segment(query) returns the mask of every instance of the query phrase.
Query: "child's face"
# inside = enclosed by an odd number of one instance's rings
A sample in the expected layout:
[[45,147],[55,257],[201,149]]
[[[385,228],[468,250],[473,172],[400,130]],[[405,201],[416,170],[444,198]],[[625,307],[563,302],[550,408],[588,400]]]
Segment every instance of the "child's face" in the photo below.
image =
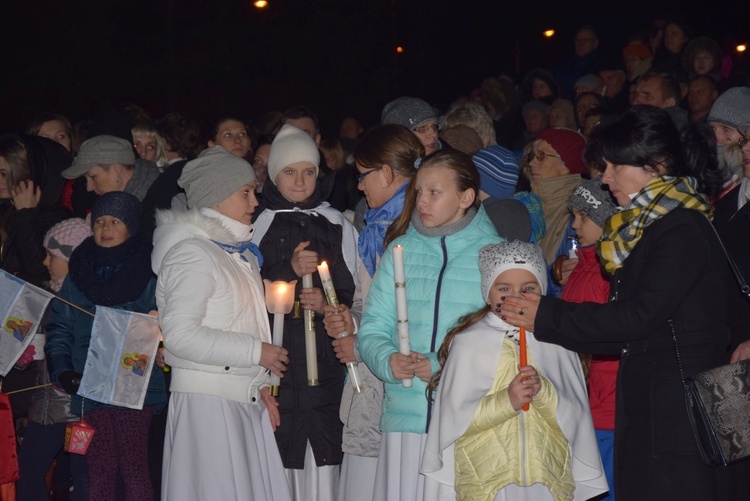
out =
[[572,227],[575,231],[580,244],[582,247],[591,245],[595,243],[602,237],[603,229],[600,227],[579,210],[573,208],[572,212],[574,217]]
[[416,196],[416,208],[423,225],[428,228],[445,226],[458,221],[465,215],[466,211],[474,202],[475,194],[473,190],[457,191],[455,175],[450,169],[437,165],[422,168],[418,171],[415,182]]
[[275,181],[277,188],[284,198],[293,203],[303,203],[308,201],[315,191],[317,178],[317,170],[313,164],[309,162],[297,162],[286,167],[277,174]]
[[69,262],[51,253],[46,249],[46,256],[43,262],[43,264],[47,269],[52,280],[56,280],[63,279],[69,272]]
[[125,224],[119,219],[113,216],[104,215],[96,219],[93,226],[93,233],[95,244],[101,247],[109,248],[118,246],[125,242],[130,237],[129,232]]
[[536,278],[531,272],[524,269],[515,268],[507,270],[503,272],[496,278],[491,287],[488,296],[488,304],[494,307],[501,302],[501,297],[506,296],[520,296],[524,293],[534,292],[541,295],[541,288]]

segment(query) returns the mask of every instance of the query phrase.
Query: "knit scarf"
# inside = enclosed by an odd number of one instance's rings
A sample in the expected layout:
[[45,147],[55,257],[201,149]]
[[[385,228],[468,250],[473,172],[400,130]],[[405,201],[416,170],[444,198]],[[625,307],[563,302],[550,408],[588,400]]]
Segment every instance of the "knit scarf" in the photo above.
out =
[[630,253],[640,240],[645,230],[648,226],[673,210],[681,208],[696,210],[711,218],[711,205],[706,197],[696,191],[697,181],[691,177],[670,177],[662,176],[648,182],[624,210],[611,216],[605,223],[602,237],[597,243],[597,251],[607,272],[613,275],[622,265]]
[[399,216],[403,209],[404,204],[406,187],[409,183],[403,183],[389,200],[385,204],[378,208],[369,209],[366,213],[364,217],[366,225],[359,236],[358,243],[359,253],[364,265],[371,277],[374,275],[378,257],[382,257],[384,250],[383,244],[387,230],[395,219]]
[[555,261],[557,253],[571,218],[568,208],[570,197],[581,182],[581,176],[577,174],[570,174],[544,179],[532,183],[533,192],[541,198],[546,229],[544,236],[537,241],[538,245],[542,249],[547,263],[551,265]]
[[71,255],[69,273],[71,281],[90,301],[97,305],[108,306],[115,306],[135,300],[141,295],[153,276],[150,259],[151,243],[135,235],[118,246],[108,248],[97,246],[92,236],[82,242]]

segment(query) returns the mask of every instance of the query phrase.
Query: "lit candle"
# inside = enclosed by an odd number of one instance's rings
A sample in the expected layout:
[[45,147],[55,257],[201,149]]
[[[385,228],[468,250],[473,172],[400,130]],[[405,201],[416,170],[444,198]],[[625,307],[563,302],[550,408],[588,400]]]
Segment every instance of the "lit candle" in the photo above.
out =
[[[266,295],[266,304],[268,311],[274,315],[274,323],[273,328],[272,343],[280,348],[283,344],[284,315],[291,312],[294,301],[294,292],[297,281],[296,280],[289,283],[281,281],[276,281],[272,282],[266,279],[264,280]],[[280,377],[272,373],[270,377],[271,383],[270,394],[273,396],[278,396],[280,384]]]
[[[338,308],[339,304],[327,264],[324,260],[317,268],[319,273],[328,304],[333,307]],[[357,367],[357,361],[346,362],[350,382],[355,393],[362,393],[362,388],[361,379]],[[338,339],[348,336],[348,332],[345,331],[337,335]]]
[[[406,294],[405,273],[403,255],[403,247],[398,245],[393,247],[393,261],[396,303],[398,330],[398,340],[399,352],[404,355],[410,355],[411,351],[409,339],[409,333]],[[407,387],[412,387],[412,378],[402,380],[402,386]]]
[[[523,368],[528,365],[527,356],[527,351],[526,332],[524,327],[520,327],[519,342],[519,347],[520,351],[519,356],[520,360],[520,364]],[[529,410],[529,404],[525,403],[522,408],[525,412]]]
[[[314,312],[311,310],[304,310],[305,341],[306,349],[306,357],[308,384],[310,386],[319,386],[317,359],[316,340],[316,335],[314,321]],[[313,288],[312,274],[307,274],[302,277],[302,284],[303,288]]]

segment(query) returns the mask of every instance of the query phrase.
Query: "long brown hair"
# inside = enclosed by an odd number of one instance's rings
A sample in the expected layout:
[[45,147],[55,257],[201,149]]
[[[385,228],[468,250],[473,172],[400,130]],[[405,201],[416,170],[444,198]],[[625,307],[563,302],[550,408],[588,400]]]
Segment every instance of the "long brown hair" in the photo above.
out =
[[[454,150],[439,150],[427,156],[422,160],[419,170],[438,167],[442,167],[451,170],[454,174],[454,179],[457,191],[463,192],[469,189],[474,191],[475,197],[473,206],[478,207],[480,202],[478,197],[480,182],[479,174],[475,165],[468,155]],[[404,208],[401,214],[387,230],[384,242],[386,247],[394,240],[405,233],[411,221],[412,214],[416,206],[416,197],[415,180],[418,175],[418,171],[407,187],[405,198]]]
[[454,337],[458,334],[468,329],[479,321],[490,312],[491,308],[489,303],[482,308],[474,312],[460,318],[456,326],[449,331],[444,339],[438,352],[438,361],[440,365],[440,369],[433,375],[426,389],[426,396],[431,404],[434,400],[434,392],[437,388],[441,378],[443,369],[449,355],[450,347]]

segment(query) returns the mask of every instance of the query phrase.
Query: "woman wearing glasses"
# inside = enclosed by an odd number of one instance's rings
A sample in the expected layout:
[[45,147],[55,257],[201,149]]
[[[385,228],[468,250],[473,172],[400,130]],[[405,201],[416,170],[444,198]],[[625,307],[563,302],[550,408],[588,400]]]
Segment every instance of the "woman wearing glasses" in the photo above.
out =
[[[539,133],[526,150],[524,171],[531,182],[531,192],[539,196],[542,201],[546,231],[544,235],[538,242],[544,253],[545,258],[550,266],[554,263],[557,257],[568,253],[569,237],[574,235],[571,225],[572,219],[568,209],[568,202],[573,192],[580,183],[582,175],[588,176],[583,159],[583,151],[585,147],[585,140],[581,135],[571,129],[545,129]],[[571,260],[564,263],[562,276],[552,277],[563,285],[578,260]],[[556,284],[550,284],[549,294],[559,296],[562,288]]]
[[355,394],[349,384],[345,386],[341,401],[340,416],[344,424],[342,448],[344,452],[337,501],[363,501],[372,499],[381,438],[379,424],[384,389],[383,384],[364,364],[356,348],[358,343],[354,322],[359,325],[365,300],[368,295],[373,276],[385,249],[384,242],[386,231],[403,210],[407,185],[416,174],[418,159],[424,155],[424,148],[414,135],[401,125],[381,125],[370,130],[357,144],[354,153],[359,188],[363,191],[369,207],[365,215],[366,226],[360,233],[358,244],[360,283],[356,290],[351,311],[344,305],[335,310],[327,306],[324,322],[329,336],[336,338],[344,331],[351,335],[332,342],[337,355],[342,364],[357,360],[364,387],[362,394]]
[[420,140],[425,149],[425,154],[428,155],[443,148],[438,136],[439,131],[438,118],[436,113],[428,103],[420,99],[411,97],[400,97],[389,103],[382,109],[381,124],[397,124],[406,127]]

